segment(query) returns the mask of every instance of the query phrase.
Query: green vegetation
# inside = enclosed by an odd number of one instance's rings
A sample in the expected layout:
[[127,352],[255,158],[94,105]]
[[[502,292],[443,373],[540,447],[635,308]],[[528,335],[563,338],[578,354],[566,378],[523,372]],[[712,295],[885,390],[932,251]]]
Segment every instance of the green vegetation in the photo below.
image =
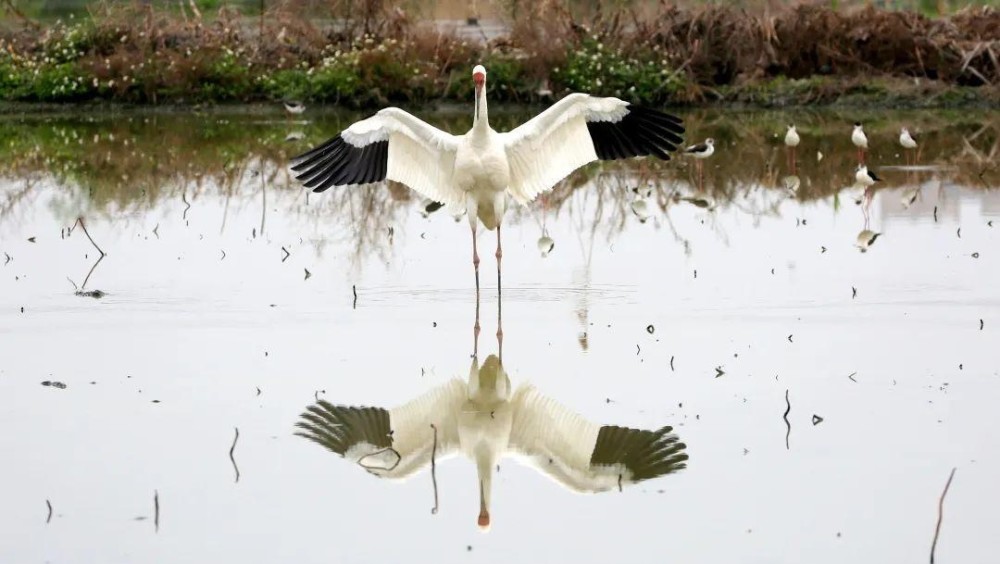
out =
[[210,8],[213,2],[183,2],[165,12],[140,4],[96,4],[90,16],[61,21],[42,28],[26,19],[22,29],[0,32],[0,100],[51,103],[106,101],[136,104],[182,104],[298,100],[367,109],[391,103],[420,104],[445,100],[464,101],[472,94],[468,71],[476,62],[488,65],[492,99],[502,102],[539,103],[573,90],[615,96],[646,104],[700,104],[716,102],[776,106],[841,102],[894,104],[984,104],[998,101],[1000,12],[990,8],[963,10],[937,21],[914,11],[884,11],[870,7],[842,12],[806,4],[786,9],[773,16],[753,14],[723,3],[691,8],[661,6],[652,12],[632,11],[631,3],[608,0],[586,17],[574,15],[557,3],[518,4],[517,16],[509,16],[509,34],[486,41],[466,39],[416,23],[377,0],[342,3],[340,17],[317,22],[302,19],[302,2],[286,1],[259,18],[243,16],[229,2],[204,16],[182,5]]

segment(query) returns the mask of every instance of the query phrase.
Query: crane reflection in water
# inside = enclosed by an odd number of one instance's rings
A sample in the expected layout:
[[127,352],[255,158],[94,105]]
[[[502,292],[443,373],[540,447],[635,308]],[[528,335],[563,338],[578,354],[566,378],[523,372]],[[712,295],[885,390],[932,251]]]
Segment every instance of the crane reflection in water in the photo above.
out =
[[[485,530],[491,525],[490,504],[494,469],[501,458],[509,455],[541,472],[571,490],[582,493],[605,492],[676,472],[686,467],[686,447],[668,425],[652,431],[592,423],[538,391],[528,382],[513,390],[502,360],[502,330],[497,331],[498,350],[480,365],[478,346],[480,306],[477,298],[472,361],[467,381],[455,378],[396,408],[336,405],[321,399],[306,409],[297,425],[297,434],[315,442],[380,478],[401,479],[460,452],[477,463],[479,502],[478,525]],[[498,328],[501,323],[501,306],[498,298]]]

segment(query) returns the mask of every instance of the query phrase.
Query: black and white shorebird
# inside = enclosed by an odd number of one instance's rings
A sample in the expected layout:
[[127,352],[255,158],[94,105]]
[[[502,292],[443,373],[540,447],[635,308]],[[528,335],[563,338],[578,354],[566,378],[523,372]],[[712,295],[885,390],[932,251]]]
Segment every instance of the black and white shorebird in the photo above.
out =
[[856,238],[856,246],[862,253],[867,252],[881,234],[866,228],[859,233]]
[[707,138],[704,142],[686,147],[683,153],[696,159],[696,164],[700,189],[703,183],[703,160],[708,158],[713,155],[715,151],[713,138]]
[[865,154],[868,149],[868,140],[866,135],[860,122],[856,122],[852,131],[851,140],[857,149],[858,160],[859,164],[864,164],[865,160]]
[[882,180],[875,172],[864,165],[862,163],[856,167],[855,176],[856,183],[860,186],[867,188]]
[[476,342],[467,380],[455,378],[395,408],[335,405],[321,399],[307,408],[297,425],[297,434],[322,446],[380,478],[403,479],[427,467],[460,453],[475,462],[478,478],[476,488],[479,497],[478,526],[486,530],[491,524],[492,479],[500,459],[510,456],[540,472],[567,488],[578,493],[597,493],[621,488],[684,470],[688,458],[685,447],[669,425],[651,430],[593,423],[540,392],[530,383],[514,389],[502,362],[502,353],[489,356],[481,366],[478,360],[478,305],[477,301]]
[[795,124],[789,124],[784,139],[784,143],[787,149],[790,169],[792,170],[792,174],[795,174],[796,158],[796,149],[801,140],[796,128]]
[[650,156],[666,160],[682,141],[683,128],[681,119],[654,109],[643,107],[612,97],[601,98],[579,93],[568,95],[531,120],[509,132],[498,133],[489,125],[486,93],[487,71],[481,64],[471,70],[476,94],[472,129],[464,135],[451,135],[398,108],[387,108],[351,126],[323,144],[294,158],[292,169],[307,188],[319,193],[333,186],[370,183],[387,179],[401,182],[426,197],[441,203],[466,209],[471,230],[476,285],[479,289],[479,258],[476,239],[478,222],[497,233],[496,257],[499,280],[502,251],[500,229],[509,196],[524,206],[581,166],[594,161]]
[[[899,143],[904,149],[906,153],[907,164],[916,164],[916,150],[918,146],[916,139],[914,138],[906,127],[902,127],[899,139]],[[915,157],[911,159],[911,154]]]
[[301,114],[305,111],[306,107],[302,102],[289,100],[283,102],[284,107],[287,113],[291,115],[297,115]]

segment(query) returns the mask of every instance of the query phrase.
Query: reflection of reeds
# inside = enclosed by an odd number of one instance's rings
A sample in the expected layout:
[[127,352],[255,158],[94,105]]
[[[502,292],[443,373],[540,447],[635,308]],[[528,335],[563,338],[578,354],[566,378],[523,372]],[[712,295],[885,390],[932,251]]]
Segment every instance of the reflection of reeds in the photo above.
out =
[[[287,123],[254,113],[246,115],[135,115],[125,119],[25,119],[0,126],[0,177],[7,184],[0,196],[0,219],[15,218],[36,204],[37,183],[54,184],[64,190],[73,216],[97,214],[113,216],[151,208],[170,198],[196,204],[203,195],[218,194],[225,199],[219,228],[224,230],[230,206],[262,206],[261,198],[289,203],[285,211],[314,232],[330,232],[330,239],[351,240],[355,260],[372,253],[385,260],[391,247],[387,228],[399,226],[415,198],[402,185],[371,185],[336,189],[320,195],[281,198],[280,193],[300,189],[286,168],[290,155],[338,130],[357,116],[350,114],[325,114],[303,127],[307,139],[293,143],[284,141]],[[704,112],[685,116],[689,141],[711,136],[717,140],[718,153],[705,162],[705,196],[722,208],[733,207],[756,218],[779,214],[780,203],[791,196],[800,201],[823,200],[852,184],[855,155],[848,139],[854,114],[794,114],[801,136],[797,191],[791,195],[783,183],[789,172],[782,157],[781,135],[790,115]],[[861,115],[871,140],[870,162],[875,168],[905,164],[897,139],[902,124],[915,131],[920,143],[920,163],[940,167],[934,174],[947,184],[991,188],[1000,183],[1000,114],[983,112],[976,114]],[[595,163],[570,176],[546,196],[545,213],[584,213],[609,236],[621,231],[631,217],[630,204],[637,186],[649,186],[654,223],[666,226],[680,242],[684,240],[670,221],[671,209],[697,193],[688,162],[682,156],[666,162],[652,159]],[[931,172],[885,170],[881,188],[910,187],[929,179]],[[469,125],[467,115],[426,116],[449,131],[461,131]],[[509,110],[499,115],[497,129],[507,130],[525,117]],[[825,155],[821,162],[814,158],[817,150]]]

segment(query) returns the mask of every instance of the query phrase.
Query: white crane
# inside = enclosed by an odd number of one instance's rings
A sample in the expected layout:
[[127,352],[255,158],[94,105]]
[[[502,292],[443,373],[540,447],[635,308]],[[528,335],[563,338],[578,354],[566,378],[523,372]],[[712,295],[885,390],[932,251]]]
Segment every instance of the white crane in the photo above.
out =
[[317,443],[359,465],[376,477],[402,479],[429,465],[436,441],[436,462],[460,452],[475,462],[478,471],[480,502],[478,525],[486,529],[490,523],[490,503],[494,469],[501,458],[511,454],[568,488],[581,493],[603,492],[678,471],[686,466],[685,446],[668,426],[653,431],[592,423],[525,383],[512,393],[510,381],[496,355],[490,355],[481,367],[473,360],[468,382],[455,378],[394,409],[341,406],[321,400],[302,413],[298,434]]
[[[403,479],[434,462],[440,461],[460,452],[475,462],[478,475],[479,504],[478,525],[486,530],[490,525],[490,506],[493,472],[502,457],[511,455],[575,492],[590,493],[607,491],[679,471],[686,467],[686,447],[667,425],[655,431],[592,423],[546,396],[529,384],[523,384],[514,392],[500,356],[490,355],[480,367],[478,360],[479,311],[477,299],[474,354],[467,381],[455,378],[396,408],[337,406],[321,399],[306,409],[297,425],[298,434],[359,465],[378,478]],[[497,329],[498,346],[502,346],[501,331]]]
[[860,122],[855,122],[851,137],[851,141],[856,147],[858,151],[858,163],[863,165],[865,152],[868,150],[868,140],[866,135]]
[[595,161],[651,155],[666,160],[682,141],[684,129],[680,118],[615,98],[600,98],[578,93],[568,95],[531,120],[509,132],[499,134],[489,126],[486,93],[486,69],[478,64],[471,73],[476,88],[473,128],[463,136],[449,134],[398,108],[387,108],[351,126],[323,144],[294,158],[292,168],[305,186],[319,193],[333,186],[370,183],[387,179],[401,182],[426,197],[450,206],[466,207],[472,233],[474,268],[479,289],[479,259],[476,240],[477,219],[489,230],[496,230],[498,280],[502,253],[500,227],[508,194],[524,206],[582,165]]

